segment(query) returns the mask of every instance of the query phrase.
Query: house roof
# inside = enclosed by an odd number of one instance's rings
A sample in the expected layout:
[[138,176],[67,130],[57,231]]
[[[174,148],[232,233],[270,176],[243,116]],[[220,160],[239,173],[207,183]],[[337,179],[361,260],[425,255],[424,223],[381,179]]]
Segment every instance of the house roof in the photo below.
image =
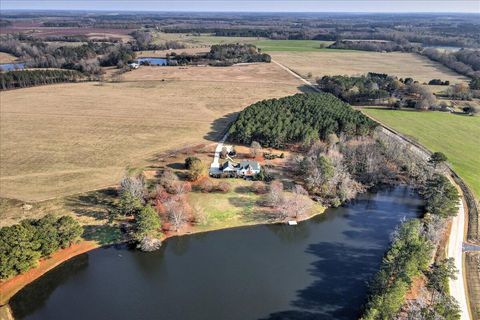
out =
[[234,170],[236,166],[235,165],[234,163],[230,161],[226,161],[226,162],[222,164],[222,170],[224,170],[228,168],[229,169]]
[[240,169],[249,169],[249,168],[253,170],[260,170],[260,165],[257,161],[245,160],[240,162]]

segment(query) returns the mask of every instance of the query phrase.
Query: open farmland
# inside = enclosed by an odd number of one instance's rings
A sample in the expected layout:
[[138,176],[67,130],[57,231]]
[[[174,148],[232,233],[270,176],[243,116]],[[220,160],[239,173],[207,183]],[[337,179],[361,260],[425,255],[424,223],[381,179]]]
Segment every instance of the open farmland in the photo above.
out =
[[288,67],[305,78],[310,72],[313,78],[328,75],[360,75],[370,72],[385,73],[397,76],[400,78],[411,77],[421,82],[427,82],[433,79],[449,80],[452,84],[468,80],[466,78],[450,70],[443,66],[424,57],[411,53],[385,53],[361,51],[341,50],[333,50],[327,49],[316,52],[301,52],[297,51],[281,52],[271,52],[272,58],[282,64]]
[[0,52],[0,64],[7,63],[11,63],[16,61],[17,57],[14,56],[10,54],[4,52]]
[[254,43],[257,47],[267,52],[283,51],[306,52],[325,50],[335,50],[333,49],[324,49],[328,46],[334,42],[331,41],[305,40],[259,40]]
[[225,130],[234,113],[258,100],[296,93],[301,84],[282,69],[271,63],[223,68],[200,67],[180,68],[144,67],[123,75],[123,81],[114,83],[92,83],[62,84],[1,92],[1,105],[0,182],[1,196],[29,201],[39,200],[81,192],[114,184],[120,179],[127,167],[147,165],[158,153],[197,144],[212,142]]
[[[199,34],[175,33],[171,33],[155,32],[155,38],[153,43],[158,44],[162,44],[168,41],[176,41],[183,44],[188,48],[203,47],[207,48],[215,44],[240,43],[254,43],[262,38],[254,37],[230,37],[214,36],[210,34]],[[180,51],[181,49],[175,50]]]
[[480,155],[480,117],[473,117],[436,112],[399,111],[384,109],[375,109],[363,109],[363,112],[398,131],[413,138],[432,151],[440,151],[446,154],[455,171],[459,174],[472,189],[478,198],[480,195]]

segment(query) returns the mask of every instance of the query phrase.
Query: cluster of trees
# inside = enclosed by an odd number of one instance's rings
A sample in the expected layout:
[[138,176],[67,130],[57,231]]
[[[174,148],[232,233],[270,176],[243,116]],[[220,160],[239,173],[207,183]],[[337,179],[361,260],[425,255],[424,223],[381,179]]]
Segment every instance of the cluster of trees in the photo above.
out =
[[450,85],[450,81],[446,80],[447,81],[443,81],[440,79],[433,79],[428,82],[428,85],[448,85],[446,86]]
[[406,107],[427,110],[436,107],[436,97],[427,86],[422,85],[410,78],[397,78],[386,74],[372,73],[366,75],[358,76],[325,76],[317,80],[317,84],[321,90],[331,93],[351,104],[387,104],[395,108]]
[[132,46],[128,44],[101,43],[90,41],[88,43],[78,46],[64,46],[56,47],[50,46],[45,42],[38,39],[23,35],[7,35],[2,38],[0,42],[0,51],[9,53],[17,57],[29,67],[38,68],[58,68],[76,70],[88,75],[98,75],[102,73],[100,66],[113,66],[122,67],[135,58]]
[[454,258],[448,258],[437,262],[426,272],[427,278],[427,287],[430,292],[427,296],[421,295],[413,302],[408,305],[408,310],[407,314],[409,319],[460,319],[460,311],[458,303],[453,297],[449,295],[448,283],[450,279],[456,279],[456,273],[458,272],[454,264]]
[[277,180],[273,180],[267,189],[263,183],[258,183],[251,188],[258,194],[265,193],[263,203],[267,206],[271,207],[276,215],[276,219],[285,220],[289,218],[297,219],[305,217],[313,206],[313,202],[309,197],[308,193],[300,184],[295,184],[292,188],[289,194],[284,191],[284,187],[282,182]]
[[[121,180],[119,193],[120,197],[117,207],[116,215],[133,217],[134,222],[130,232],[131,238],[137,243],[137,247],[144,251],[152,251],[157,249],[161,246],[162,229],[178,230],[187,223],[196,219],[203,220],[203,213],[191,208],[187,200],[187,194],[193,190],[190,182],[179,180],[178,176],[171,170],[165,169],[161,173],[158,179],[158,183],[148,190],[144,175],[126,176]],[[185,161],[185,165],[188,171],[187,178],[192,181],[203,178],[206,173],[205,165],[196,157],[188,157]],[[226,192],[230,191],[230,185],[224,181],[214,185],[209,179],[205,179],[200,183],[200,187],[203,192],[209,192],[215,190]]]
[[232,65],[236,63],[266,62],[271,62],[271,57],[267,54],[258,52],[256,47],[251,44],[229,44],[213,45],[210,50],[211,51],[205,55],[207,59],[215,61],[213,64],[218,65]]
[[147,190],[144,175],[137,176],[127,176],[121,179],[119,192],[120,198],[117,207],[116,215],[134,217],[134,224],[131,233],[132,238],[137,242],[137,247],[144,251],[152,251],[158,249],[161,245],[160,237],[162,236],[161,227],[161,221],[157,213],[147,201],[149,196]]
[[127,63],[131,62],[135,59],[136,55],[131,46],[129,45],[120,45],[118,46],[112,46],[107,49],[103,57],[102,56],[99,60],[101,66],[116,66],[117,68],[121,68],[126,67]]
[[449,98],[453,100],[472,100],[474,94],[470,87],[463,83],[458,83],[448,87],[445,91],[445,95]]
[[253,141],[258,141],[262,146],[277,147],[283,147],[287,144],[296,143],[308,143],[320,138],[325,139],[328,135],[333,133],[337,134],[344,133],[349,136],[358,135],[368,135],[375,129],[376,123],[361,113],[332,95],[327,93],[319,94],[298,94],[283,98],[260,101],[244,109],[229,129],[230,139],[239,143],[249,144]]
[[129,34],[134,38],[134,42],[132,44],[132,48],[134,51],[149,50],[162,50],[177,49],[181,49],[185,48],[185,45],[177,41],[167,41],[161,44],[153,43],[154,37],[150,31],[146,30],[137,30]]
[[398,91],[404,84],[396,78],[386,74],[372,73],[368,73],[367,75],[357,76],[324,76],[317,80],[317,84],[322,90],[333,94],[351,104],[363,104],[387,99],[392,96],[394,92]]
[[17,57],[29,67],[40,68],[60,68],[76,70],[86,74],[97,74],[101,73],[97,57],[106,53],[108,48],[115,45],[103,43],[100,44],[92,42],[79,46],[62,46],[57,48],[50,46],[45,42],[27,36],[19,35],[8,35],[3,37],[0,43],[0,51],[9,53]]
[[5,279],[27,271],[31,268],[35,266],[40,258],[49,256],[60,248],[67,248],[81,236],[83,229],[76,220],[69,216],[56,217],[52,214],[48,214],[42,218],[37,220],[30,219],[21,221],[20,223],[12,226],[4,227],[0,228],[0,278]]
[[16,71],[0,72],[0,88],[1,90],[16,88],[22,88],[39,85],[67,82],[76,82],[85,78],[85,76],[77,71],[71,70],[14,70]]
[[458,209],[459,194],[455,187],[450,182],[446,177],[437,173],[427,180],[422,192],[422,196],[425,198],[427,212],[445,218],[452,216],[456,216]]
[[327,205],[336,207],[347,201],[356,197],[357,193],[364,191],[364,186],[360,183],[356,181],[349,171],[343,155],[339,147],[339,139],[335,134],[331,134],[327,139],[327,143],[318,141],[312,145],[306,156],[297,160],[297,168],[296,172],[300,179],[303,179],[308,191],[318,200]]
[[447,51],[443,51],[431,48],[426,48],[420,53],[432,60],[439,62],[449,68],[463,75],[476,78],[480,77],[480,50],[464,49],[457,51],[453,52]]

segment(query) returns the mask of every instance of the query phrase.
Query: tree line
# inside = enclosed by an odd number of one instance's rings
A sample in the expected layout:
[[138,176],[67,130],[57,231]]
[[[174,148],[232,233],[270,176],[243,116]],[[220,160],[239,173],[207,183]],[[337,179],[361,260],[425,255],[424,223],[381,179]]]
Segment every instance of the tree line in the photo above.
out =
[[166,55],[167,59],[167,64],[171,66],[182,65],[189,65],[208,64],[214,66],[230,66],[237,63],[271,62],[271,57],[267,54],[259,52],[255,46],[250,44],[241,44],[237,43],[235,44],[229,44],[213,45],[208,53],[202,55],[194,54],[178,54],[174,52]]
[[56,217],[51,214],[49,214],[40,219],[31,219],[23,220],[18,224],[11,226],[0,228],[0,279],[6,279],[27,271],[37,265],[39,259],[49,256],[60,248],[66,248],[79,239],[84,230],[75,219],[69,216]]
[[385,41],[373,40],[338,40],[330,45],[329,48],[336,49],[346,49],[367,51],[386,52],[391,52],[395,51],[404,52],[409,52],[418,51],[421,49],[420,45],[414,45],[407,41],[403,41],[400,43],[384,40]]
[[54,47],[50,46],[45,42],[28,35],[23,35],[10,35],[2,36],[0,43],[0,51],[9,53],[17,57],[24,62],[27,67],[36,68],[59,68],[79,71],[87,75],[98,75],[102,73],[100,66],[116,66],[120,68],[124,66],[136,57],[131,44],[119,44],[89,41],[88,43],[78,46],[66,46]]
[[241,112],[229,130],[229,140],[249,145],[252,141],[258,141],[262,146],[277,147],[283,147],[287,144],[300,143],[306,143],[320,139],[324,139],[331,133],[351,135],[368,135],[376,127],[376,123],[361,113],[332,95],[327,93],[319,94],[299,94],[278,99],[263,100],[248,107]]
[[22,88],[39,85],[69,82],[75,82],[85,79],[84,75],[77,71],[71,70],[14,70],[16,71],[0,72],[0,89],[5,90],[5,89]]
[[480,50],[462,49],[458,51],[453,52],[445,51],[441,51],[436,49],[430,48],[422,50],[421,54],[425,56],[434,61],[436,61],[457,72],[463,75],[474,78],[480,78]]

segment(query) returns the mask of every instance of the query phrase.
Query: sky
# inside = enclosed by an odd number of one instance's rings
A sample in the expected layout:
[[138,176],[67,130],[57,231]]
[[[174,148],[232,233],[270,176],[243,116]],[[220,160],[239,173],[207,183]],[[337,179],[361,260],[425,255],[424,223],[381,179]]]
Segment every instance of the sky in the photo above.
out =
[[445,12],[480,13],[480,0],[396,0],[392,1],[378,0],[297,0],[263,0],[259,1],[247,0],[142,0],[35,0],[0,0],[0,10],[20,9],[55,10],[97,10],[120,11],[174,11],[225,12]]

